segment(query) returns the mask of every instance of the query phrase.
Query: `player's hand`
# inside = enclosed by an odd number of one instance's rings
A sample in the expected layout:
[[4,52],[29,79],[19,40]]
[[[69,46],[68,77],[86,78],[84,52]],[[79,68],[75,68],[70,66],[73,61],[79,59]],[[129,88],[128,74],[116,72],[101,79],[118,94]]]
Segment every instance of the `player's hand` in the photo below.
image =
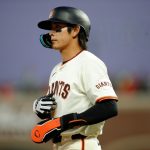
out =
[[49,120],[47,119],[38,123],[32,130],[31,134],[31,138],[33,142],[37,143],[41,143],[46,142],[53,138],[53,137],[57,136],[61,133],[61,129],[60,118],[56,118],[58,119]]
[[78,119],[77,114],[75,113],[70,113],[72,114],[68,114],[63,116],[62,117],[50,120],[45,120],[37,124],[32,130],[31,135],[32,141],[36,143],[40,143],[47,142],[47,141],[52,139],[57,136],[61,134],[60,133],[67,130],[72,128],[76,126],[82,126],[87,124],[87,122],[86,121],[82,119]]
[[50,94],[46,96],[43,96],[35,100],[33,104],[33,110],[37,115],[38,117],[42,119],[51,118],[51,111],[52,111],[56,109],[56,105],[57,105],[55,100],[53,96],[53,94]]

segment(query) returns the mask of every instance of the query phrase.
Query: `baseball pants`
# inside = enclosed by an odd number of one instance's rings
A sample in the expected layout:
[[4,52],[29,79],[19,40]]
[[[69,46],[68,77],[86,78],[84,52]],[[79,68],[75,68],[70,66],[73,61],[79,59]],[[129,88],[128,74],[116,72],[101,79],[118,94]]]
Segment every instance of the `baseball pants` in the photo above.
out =
[[54,144],[54,146],[53,150],[101,150],[101,147],[99,141],[96,137],[85,137],[87,138],[80,139],[76,139],[74,140],[66,138],[62,139],[62,141],[60,143]]

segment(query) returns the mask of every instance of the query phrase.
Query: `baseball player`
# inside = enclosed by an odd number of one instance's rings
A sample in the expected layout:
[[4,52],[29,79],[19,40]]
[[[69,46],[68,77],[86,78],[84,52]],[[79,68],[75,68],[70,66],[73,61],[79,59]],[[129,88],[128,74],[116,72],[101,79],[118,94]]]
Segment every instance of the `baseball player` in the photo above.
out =
[[51,48],[57,50],[60,54],[62,59],[60,63],[55,66],[51,73],[49,80],[49,87],[47,95],[41,97],[35,100],[33,104],[33,110],[42,121],[37,124],[32,130],[31,135],[32,140],[37,143],[42,143],[51,140],[54,144],[54,148],[58,150],[101,150],[101,146],[97,137],[102,134],[104,124],[106,120],[117,115],[117,99],[118,99],[108,75],[106,66],[102,60],[87,50],[87,43],[89,39],[90,27],[90,20],[86,13],[79,9],[71,7],[64,6],[60,7],[57,7],[50,11],[49,19],[38,23],[38,27],[42,29],[49,30],[49,33],[40,35],[40,41],[43,46],[47,48]]

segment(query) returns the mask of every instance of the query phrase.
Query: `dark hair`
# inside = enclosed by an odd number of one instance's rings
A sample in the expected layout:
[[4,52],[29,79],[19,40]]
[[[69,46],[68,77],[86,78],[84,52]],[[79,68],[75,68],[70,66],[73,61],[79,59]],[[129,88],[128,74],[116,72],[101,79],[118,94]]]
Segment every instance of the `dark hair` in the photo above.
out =
[[79,33],[78,36],[78,40],[79,44],[83,50],[87,50],[87,42],[86,35],[83,29],[81,28]]
[[[82,28],[81,26],[80,31],[78,35],[78,40],[79,44],[82,49],[83,50],[87,50],[87,44],[86,35],[83,29]],[[70,33],[73,27],[77,26],[75,25],[68,25],[68,32]]]

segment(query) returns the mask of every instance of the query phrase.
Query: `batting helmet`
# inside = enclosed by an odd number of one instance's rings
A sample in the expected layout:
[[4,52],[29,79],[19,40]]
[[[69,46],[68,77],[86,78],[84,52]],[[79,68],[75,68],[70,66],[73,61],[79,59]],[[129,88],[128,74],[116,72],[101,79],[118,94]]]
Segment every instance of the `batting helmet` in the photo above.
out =
[[86,13],[79,9],[71,7],[63,6],[59,7],[57,7],[53,9],[50,13],[49,18],[48,20],[45,20],[38,23],[38,27],[42,29],[49,30],[51,29],[51,23],[56,22],[71,24],[78,25],[84,30],[86,36],[87,42],[88,40],[88,39],[90,31],[90,22],[89,18]]

